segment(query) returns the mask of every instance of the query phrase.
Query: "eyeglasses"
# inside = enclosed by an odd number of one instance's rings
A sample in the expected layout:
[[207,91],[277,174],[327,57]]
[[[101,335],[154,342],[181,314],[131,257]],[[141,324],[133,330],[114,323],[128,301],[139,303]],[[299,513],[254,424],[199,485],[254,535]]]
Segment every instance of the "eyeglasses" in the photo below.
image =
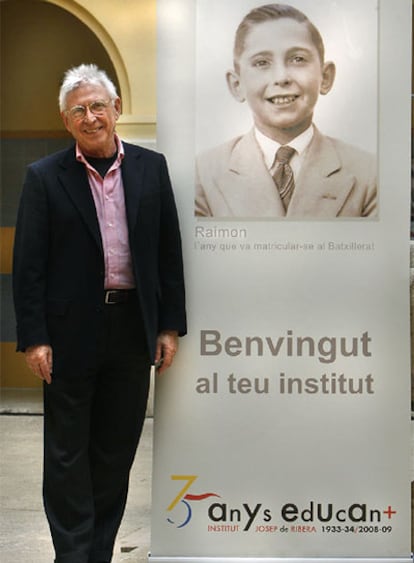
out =
[[93,115],[98,116],[105,114],[106,109],[111,101],[111,99],[107,100],[96,100],[85,106],[83,105],[76,105],[65,111],[72,118],[76,120],[80,120],[85,118],[87,110],[88,109]]

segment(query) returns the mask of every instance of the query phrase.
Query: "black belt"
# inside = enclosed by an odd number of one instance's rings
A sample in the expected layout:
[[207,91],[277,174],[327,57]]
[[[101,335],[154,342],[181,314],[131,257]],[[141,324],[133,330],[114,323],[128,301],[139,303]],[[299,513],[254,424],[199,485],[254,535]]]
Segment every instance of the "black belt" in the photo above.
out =
[[132,298],[136,296],[136,289],[130,289],[126,290],[124,289],[108,289],[110,290],[105,290],[104,295],[104,304],[118,304],[125,303],[132,299]]

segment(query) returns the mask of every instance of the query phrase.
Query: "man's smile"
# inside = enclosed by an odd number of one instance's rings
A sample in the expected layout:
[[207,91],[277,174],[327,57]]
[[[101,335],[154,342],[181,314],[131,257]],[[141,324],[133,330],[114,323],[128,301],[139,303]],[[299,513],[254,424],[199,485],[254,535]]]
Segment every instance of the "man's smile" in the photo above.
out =
[[84,133],[89,134],[93,134],[101,130],[102,128],[102,126],[99,126],[92,129],[84,129]]

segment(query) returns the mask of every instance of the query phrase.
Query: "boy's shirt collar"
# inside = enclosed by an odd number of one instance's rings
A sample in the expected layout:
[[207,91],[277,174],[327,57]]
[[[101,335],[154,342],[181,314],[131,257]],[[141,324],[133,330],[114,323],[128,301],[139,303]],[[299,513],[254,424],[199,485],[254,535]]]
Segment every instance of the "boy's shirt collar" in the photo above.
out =
[[[267,168],[270,170],[274,162],[276,152],[280,148],[281,144],[269,138],[262,133],[255,127],[254,130],[256,139],[262,151]],[[312,123],[309,128],[288,143],[287,144],[296,150],[299,157],[302,155],[312,140],[314,132],[314,128]]]

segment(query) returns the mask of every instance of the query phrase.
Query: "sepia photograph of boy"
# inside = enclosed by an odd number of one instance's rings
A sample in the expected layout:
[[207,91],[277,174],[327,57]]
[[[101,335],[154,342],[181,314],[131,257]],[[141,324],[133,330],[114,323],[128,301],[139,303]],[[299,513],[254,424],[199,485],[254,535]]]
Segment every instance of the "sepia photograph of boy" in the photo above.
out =
[[195,215],[201,217],[232,218],[279,218],[328,220],[338,218],[375,218],[377,214],[377,169],[375,156],[366,150],[322,132],[314,122],[314,111],[320,96],[327,96],[335,84],[336,62],[325,59],[325,46],[320,32],[302,11],[291,5],[279,4],[268,4],[253,8],[242,20],[236,31],[233,50],[233,68],[226,73],[226,84],[236,102],[248,104],[253,122],[253,127],[230,140],[201,152],[196,158],[196,182]]

